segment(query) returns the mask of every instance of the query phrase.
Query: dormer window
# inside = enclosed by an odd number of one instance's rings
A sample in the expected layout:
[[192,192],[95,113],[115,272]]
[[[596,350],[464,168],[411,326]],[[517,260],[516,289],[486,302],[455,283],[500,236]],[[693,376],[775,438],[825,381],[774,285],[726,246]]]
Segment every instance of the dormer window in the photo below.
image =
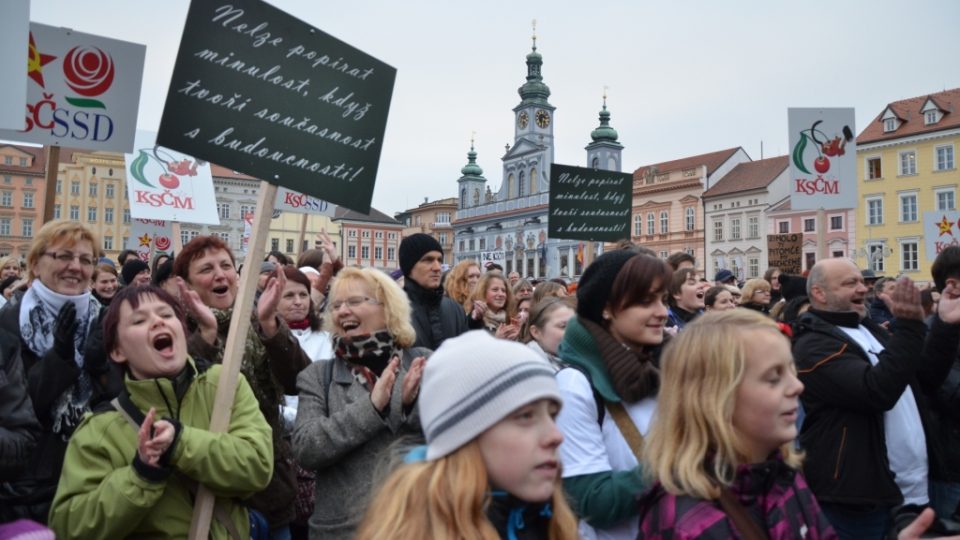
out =
[[935,110],[928,110],[925,114],[925,124],[930,125],[935,124],[939,120],[938,116],[938,111],[934,109]]
[[884,120],[884,132],[890,132],[895,131],[896,127],[896,118],[888,118]]

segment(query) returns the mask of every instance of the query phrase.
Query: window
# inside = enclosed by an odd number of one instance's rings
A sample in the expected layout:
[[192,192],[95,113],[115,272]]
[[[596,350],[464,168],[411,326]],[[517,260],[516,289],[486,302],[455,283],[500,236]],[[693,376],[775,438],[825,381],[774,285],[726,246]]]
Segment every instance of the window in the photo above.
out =
[[248,215],[254,213],[255,206],[245,205],[240,205],[240,218],[243,219]]
[[899,198],[900,200],[900,222],[915,222],[918,220],[917,203],[917,193],[910,193],[908,194],[900,194]]
[[62,192],[62,180],[57,180],[56,183],[56,192],[57,194],[61,194]]
[[12,207],[12,191],[3,191],[0,195],[0,206],[7,207]]
[[279,238],[271,238],[271,251],[279,251]]
[[655,216],[653,212],[649,212],[647,215],[647,235],[651,235],[655,234],[655,229],[656,221]]
[[836,251],[833,251],[832,253],[832,257],[836,258],[840,258],[844,257],[844,251],[840,250]]
[[468,244],[469,248],[468,247],[469,251],[475,251],[475,241],[474,239],[470,239]]
[[368,259],[369,257],[369,246],[361,246],[361,259]]
[[34,208],[34,193],[30,192],[25,192],[23,195],[23,208],[28,209]]
[[[181,229],[181,243],[182,245],[186,245],[190,240],[189,231]],[[126,243],[124,240],[124,244]]]
[[881,170],[881,157],[874,157],[872,158],[867,158],[865,167],[866,171],[866,179],[878,179],[882,177]]
[[695,228],[695,210],[692,206],[685,209],[685,231],[693,231]]
[[69,219],[73,221],[78,221],[79,219],[79,206],[77,205],[71,205],[70,208],[69,215]]
[[[218,212],[220,219],[230,219],[230,207],[229,203],[217,203]],[[278,251],[278,248],[274,248],[273,251]],[[276,240],[279,242],[279,239]]]
[[666,260],[669,256],[669,252],[664,250],[661,250],[659,253],[659,258]]
[[526,191],[525,174],[522,170],[518,175],[518,181],[519,179],[518,188],[518,196],[526,196]]
[[286,252],[289,253],[293,253],[294,249],[294,239],[286,239]]
[[759,220],[757,216],[752,216],[748,218],[748,232],[749,238],[759,238]]
[[11,218],[0,218],[0,236],[10,236],[11,232]]
[[660,234],[669,234],[669,213],[666,211],[660,211]]
[[24,177],[25,185],[27,186],[31,186],[33,182],[33,178],[31,177]]
[[737,218],[732,218],[731,221],[731,236],[730,234],[732,240],[741,240],[741,218]]
[[448,212],[441,212],[437,213],[437,223],[450,223],[450,213]]
[[883,198],[873,198],[867,200],[867,225],[879,225],[883,224]]
[[71,195],[75,196],[79,196],[80,194],[80,182],[74,180],[71,184]]
[[955,199],[955,191],[952,189],[948,190],[936,191],[936,207],[938,211],[950,211],[955,210],[956,206]]
[[900,244],[900,249],[901,271],[917,271],[919,267],[918,262],[918,243],[915,241],[905,241]]
[[103,249],[106,250],[113,250],[113,237],[111,236],[105,236],[103,240]]
[[842,214],[837,216],[830,216],[830,231],[838,231],[843,229],[843,218]]
[[638,214],[634,216],[634,236],[640,236],[642,233],[642,215]]
[[61,219],[61,204],[60,206],[59,204],[54,206],[54,219]]
[[457,251],[461,252],[465,251],[465,242],[464,240],[460,240],[459,243],[459,250]]
[[748,259],[748,277],[753,278],[759,277],[759,258],[752,257]]
[[11,165],[13,164],[13,160],[12,156],[4,156],[4,164],[7,165]]
[[[363,231],[362,232],[361,237],[366,239],[370,238],[370,232],[369,230],[365,230]],[[419,221],[418,224],[419,226]]]
[[33,218],[23,218],[21,224],[21,236],[28,237],[32,237],[34,233],[33,230]]
[[936,157],[936,170],[940,171],[954,169],[954,149],[952,145],[947,146],[940,146],[935,149]]
[[900,152],[899,156],[900,164],[900,169],[899,173],[901,176],[910,175],[916,175],[916,155],[915,151],[906,151],[904,152]]
[[383,250],[383,248],[379,246],[375,246],[374,249],[374,259],[378,261],[382,260]]
[[375,236],[376,240],[377,238],[378,240],[383,238],[383,232],[381,231],[376,231]]
[[88,214],[87,218],[88,222],[96,222],[97,218],[97,208],[95,207],[88,207]]
[[105,197],[109,199],[110,199],[114,198],[115,194],[114,188],[114,184],[110,183],[109,183],[105,185]]
[[114,220],[114,209],[112,208],[105,208],[104,215],[104,219],[105,223],[112,224]]
[[130,210],[128,209],[124,209],[123,214],[123,223],[128,225],[131,221]]
[[348,253],[347,253],[349,258],[355,258],[356,256],[356,246],[352,245],[351,245],[349,246],[348,247]]
[[396,238],[396,233],[391,233],[388,233],[388,239],[391,240],[395,240]]
[[[395,248],[391,247],[387,247],[387,261],[391,261],[395,260]],[[461,244],[461,249],[462,247],[462,242]]]
[[19,160],[19,164],[21,167],[25,167],[28,166],[28,162],[27,158],[23,157],[20,157]]
[[803,220],[804,228],[804,232],[816,232],[816,218],[806,218]]
[[348,232],[348,237],[352,238],[356,238],[357,236],[357,231],[354,229],[350,229]]
[[896,128],[896,118],[888,118],[884,120],[884,132],[893,132]]
[[4,175],[4,184],[12,184],[12,177],[9,175]]
[[723,241],[723,224],[722,220],[715,220],[713,223],[713,228],[714,232],[713,237],[714,241]]
[[929,125],[936,123],[938,119],[938,115],[936,110],[930,110],[925,113],[925,124]]
[[782,221],[778,222],[778,233],[781,234],[788,234],[790,231],[790,222],[788,221]]
[[96,183],[92,182],[91,182],[88,187],[88,193],[89,197],[97,197],[98,193],[98,188]]
[[486,248],[486,239],[484,238],[480,238],[479,241],[479,250],[485,250]]
[[447,242],[447,234],[445,233],[439,233],[439,236],[438,241],[439,241],[441,245],[445,245]]

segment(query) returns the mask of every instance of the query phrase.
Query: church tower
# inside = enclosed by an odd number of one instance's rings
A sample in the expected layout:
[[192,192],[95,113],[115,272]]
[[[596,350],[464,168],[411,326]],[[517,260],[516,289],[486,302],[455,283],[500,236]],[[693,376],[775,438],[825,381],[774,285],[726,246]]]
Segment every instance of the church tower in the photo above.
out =
[[604,91],[602,110],[599,114],[600,125],[591,132],[592,142],[585,147],[587,154],[587,168],[622,172],[622,160],[621,156],[623,148],[622,144],[618,142],[618,132],[609,125],[611,115],[606,106],[607,95]]
[[474,142],[472,137],[470,150],[467,154],[468,158],[468,162],[461,170],[462,176],[458,179],[459,189],[459,196],[458,209],[470,208],[485,203],[485,196],[484,192],[486,180],[483,176],[483,170],[476,162],[477,154],[474,148]]

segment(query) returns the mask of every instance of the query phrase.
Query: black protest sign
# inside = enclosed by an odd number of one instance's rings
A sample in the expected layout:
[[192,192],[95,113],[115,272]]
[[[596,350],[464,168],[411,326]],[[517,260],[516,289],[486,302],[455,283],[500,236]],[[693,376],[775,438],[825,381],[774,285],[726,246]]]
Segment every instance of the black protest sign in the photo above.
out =
[[629,225],[632,201],[632,174],[552,164],[550,175],[549,220],[548,236],[552,238],[613,242],[629,237]]
[[206,0],[192,0],[157,136],[159,144],[363,213],[369,212],[396,73],[396,69],[260,0],[235,0],[229,3]]
[[798,233],[791,233],[789,234],[771,234],[767,235],[768,252],[768,266],[773,267],[778,267],[783,274],[800,275],[802,266],[802,249],[803,235]]

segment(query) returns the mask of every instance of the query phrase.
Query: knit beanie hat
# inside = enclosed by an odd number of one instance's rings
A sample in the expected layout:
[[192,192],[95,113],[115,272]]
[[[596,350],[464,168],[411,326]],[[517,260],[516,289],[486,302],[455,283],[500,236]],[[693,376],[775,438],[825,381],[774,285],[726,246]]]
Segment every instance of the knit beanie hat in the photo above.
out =
[[433,460],[446,456],[472,440],[520,407],[540,399],[548,398],[562,404],[553,369],[548,362],[530,348],[517,342],[495,338],[483,330],[476,330],[446,340],[430,357],[424,370],[419,399],[420,416],[427,443],[426,460]]
[[166,261],[157,267],[156,272],[152,273],[151,280],[154,285],[160,286],[167,280],[174,276],[173,273],[174,258],[171,258]]
[[606,252],[596,258],[594,262],[586,268],[577,286],[577,314],[597,324],[602,325],[602,312],[608,301],[615,278],[626,263],[638,254],[627,250],[616,250]]
[[417,262],[430,251],[438,251],[443,255],[443,249],[441,244],[430,235],[423,233],[417,233],[403,239],[399,247],[399,264],[404,276],[408,276]]
[[804,296],[808,293],[806,291],[807,279],[801,276],[793,275],[781,274],[779,278],[781,289],[781,297],[787,301],[800,296]]
[[121,274],[124,284],[131,284],[135,277],[142,272],[149,269],[149,265],[138,258],[130,259],[122,266]]

